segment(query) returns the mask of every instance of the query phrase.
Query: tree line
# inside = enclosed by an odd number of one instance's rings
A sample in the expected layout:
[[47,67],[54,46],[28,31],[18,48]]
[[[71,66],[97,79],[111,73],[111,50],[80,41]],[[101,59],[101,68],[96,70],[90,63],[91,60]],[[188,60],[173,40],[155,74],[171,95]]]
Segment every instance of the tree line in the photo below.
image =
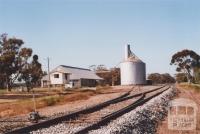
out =
[[175,81],[174,77],[173,77],[169,74],[168,73],[162,74],[157,73],[153,73],[149,75],[148,74],[148,79],[152,81],[153,84],[162,84],[171,83],[175,83]]
[[24,43],[25,42],[21,39],[15,38],[16,37],[9,38],[7,34],[2,34],[0,37],[0,88],[7,88],[8,91],[11,91],[11,89],[16,81],[23,81],[27,87],[28,91],[34,86],[35,86],[39,85],[41,77],[43,72],[41,63],[38,60],[38,55],[33,55],[33,51],[31,48],[23,47]]

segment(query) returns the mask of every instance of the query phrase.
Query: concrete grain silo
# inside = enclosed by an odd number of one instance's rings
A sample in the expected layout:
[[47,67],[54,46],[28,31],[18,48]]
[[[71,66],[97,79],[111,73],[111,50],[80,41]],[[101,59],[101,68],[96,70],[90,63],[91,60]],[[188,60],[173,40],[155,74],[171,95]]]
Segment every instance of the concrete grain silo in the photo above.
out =
[[120,63],[121,77],[121,85],[142,85],[146,84],[146,64],[139,59],[136,55],[132,53],[130,49],[130,45],[126,45],[125,48],[125,56],[124,61]]

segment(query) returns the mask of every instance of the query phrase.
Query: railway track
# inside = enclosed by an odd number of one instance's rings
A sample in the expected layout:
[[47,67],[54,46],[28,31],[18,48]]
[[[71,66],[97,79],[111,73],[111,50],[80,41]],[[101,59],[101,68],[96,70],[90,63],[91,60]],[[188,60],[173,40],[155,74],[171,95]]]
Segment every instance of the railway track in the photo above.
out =
[[[28,133],[39,129],[46,128],[50,126],[58,124],[62,122],[69,123],[77,124],[80,123],[87,123],[91,124],[91,122],[95,124],[104,124],[101,122],[107,122],[110,118],[114,118],[114,116],[123,114],[123,111],[128,111],[132,109],[133,105],[137,106],[138,105],[143,103],[141,102],[145,103],[145,100],[147,101],[149,97],[147,99],[144,99],[145,95],[156,91],[162,89],[167,86],[162,86],[152,90],[143,92],[136,94],[131,95],[131,91],[128,92],[119,97],[94,106],[86,109],[82,110],[66,115],[52,119],[48,120],[38,123],[25,127],[8,132],[5,134],[19,134]],[[88,114],[93,115],[95,115],[95,112],[98,112],[107,107],[111,107],[112,108],[115,104],[119,104],[124,105],[124,101],[125,103],[126,101],[130,101],[121,109],[117,109],[117,114],[116,111],[109,112],[98,117],[98,119],[96,119],[93,121],[88,121],[87,118],[90,117]],[[81,134],[82,132],[83,131],[88,130],[87,126],[86,128],[80,131]],[[94,123],[94,122],[98,122],[99,123]],[[133,99],[135,100],[130,100]],[[78,118],[79,120],[76,119]]]
[[74,134],[85,134],[92,130],[95,130],[101,127],[106,125],[111,121],[129,112],[133,110],[137,107],[142,105],[153,98],[159,95],[170,88],[169,86],[167,89],[166,87],[166,89],[154,94],[150,96],[145,98],[146,94],[141,94],[143,95],[131,104],[123,108],[108,115],[107,115],[104,117],[99,121],[89,126],[84,128]]

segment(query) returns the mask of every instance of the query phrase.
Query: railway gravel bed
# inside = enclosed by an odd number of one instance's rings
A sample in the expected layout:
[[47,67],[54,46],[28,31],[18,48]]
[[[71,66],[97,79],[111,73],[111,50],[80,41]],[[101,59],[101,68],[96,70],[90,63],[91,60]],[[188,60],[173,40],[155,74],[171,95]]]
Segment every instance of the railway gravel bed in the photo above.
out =
[[92,124],[101,120],[101,117],[103,117],[115,111],[122,109],[122,108],[127,106],[131,104],[140,97],[136,97],[138,98],[131,99],[124,102],[120,102],[116,104],[113,104],[107,107],[95,112],[81,116],[82,117],[78,118],[75,120],[64,122],[60,124],[52,126],[48,128],[46,128],[31,132],[31,134],[44,134],[48,133],[53,134],[53,133],[55,134],[59,133],[64,134],[73,134],[82,129],[91,125]]
[[[115,104],[111,105],[96,112],[82,116],[76,120],[60,123],[60,124],[52,126],[48,128],[44,128],[36,131],[31,132],[31,134],[47,134],[45,133],[54,134],[73,134],[88,126],[89,126],[94,123],[98,121],[103,117],[104,117],[109,114],[113,112],[117,111],[131,104],[139,98],[138,96],[137,98],[135,98],[128,100]],[[155,91],[152,93],[147,94],[147,97],[150,96],[155,93],[161,91],[159,90],[157,91]],[[162,88],[165,89],[167,88]]]
[[156,128],[159,122],[164,119],[165,116],[166,118],[167,112],[168,102],[176,95],[176,91],[175,89],[172,89],[168,90],[162,94],[151,100],[144,105],[139,107],[132,111],[124,115],[113,121],[106,126],[99,129],[98,130],[90,131],[89,134],[155,134],[156,132]]

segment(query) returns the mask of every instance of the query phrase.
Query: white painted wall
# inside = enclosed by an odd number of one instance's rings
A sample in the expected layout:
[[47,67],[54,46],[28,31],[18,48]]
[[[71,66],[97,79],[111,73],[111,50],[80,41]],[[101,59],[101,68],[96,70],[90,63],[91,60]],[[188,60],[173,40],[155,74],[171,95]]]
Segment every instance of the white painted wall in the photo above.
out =
[[[63,84],[63,74],[58,72],[54,72],[56,73],[52,73],[50,76],[51,84],[54,84],[52,85],[57,84]],[[59,78],[54,78],[54,74],[59,74]]]
[[[68,77],[66,81],[65,74],[64,73],[56,72],[54,74],[53,72],[50,76],[51,84],[53,85],[58,84],[56,85],[64,84],[68,83],[70,79],[70,75],[68,73]],[[54,75],[57,74],[59,75],[59,78],[54,78]]]

